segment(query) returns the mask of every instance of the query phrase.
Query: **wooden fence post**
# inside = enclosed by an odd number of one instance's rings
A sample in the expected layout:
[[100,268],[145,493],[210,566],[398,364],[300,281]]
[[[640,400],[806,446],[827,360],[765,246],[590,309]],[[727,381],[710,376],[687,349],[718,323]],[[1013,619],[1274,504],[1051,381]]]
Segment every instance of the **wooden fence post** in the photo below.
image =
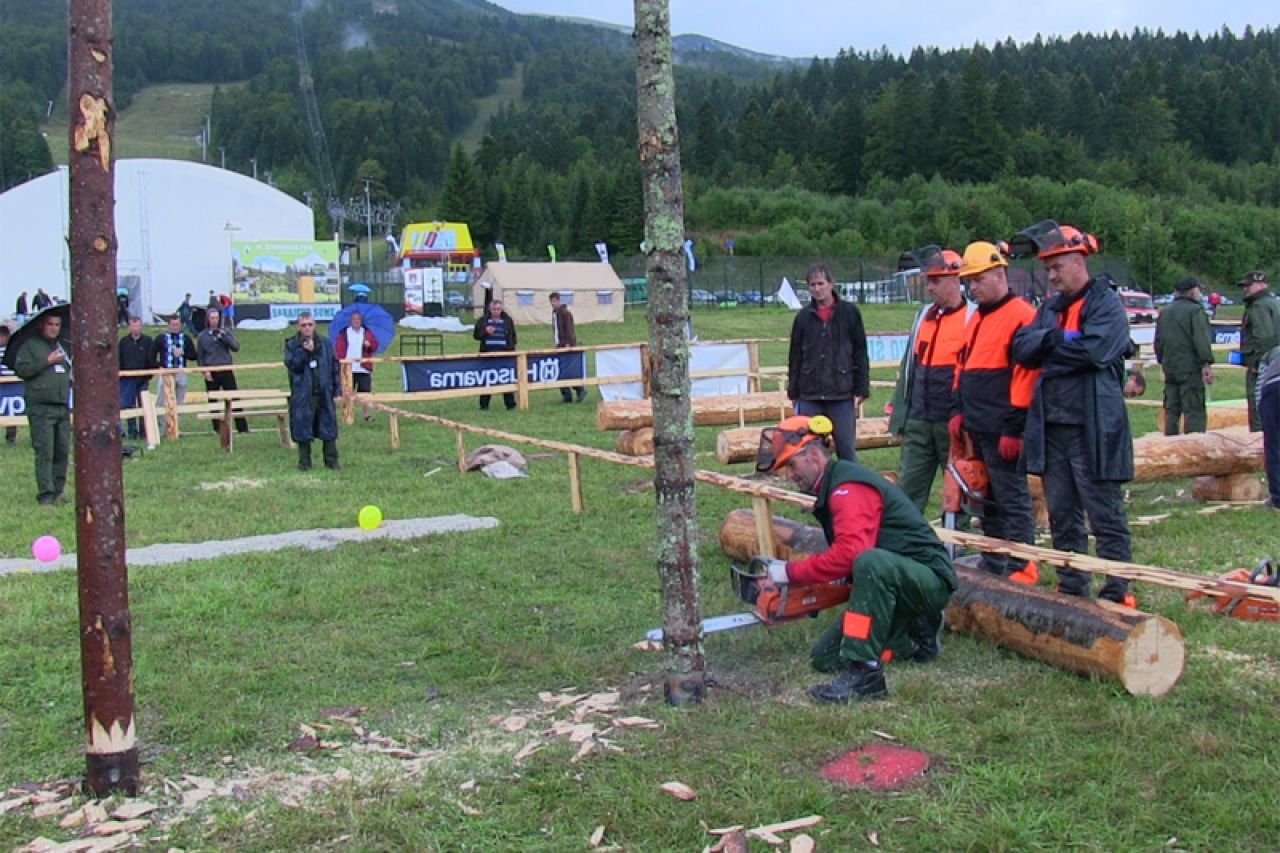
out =
[[455,442],[456,448],[458,469],[460,473],[466,473],[466,455],[463,429],[455,429]]
[[756,531],[757,541],[763,555],[771,558],[777,556],[777,548],[773,529],[771,503],[768,498],[754,496],[752,500]]
[[748,389],[748,393],[758,393],[762,390],[761,384],[758,341],[751,341],[747,343],[749,360]]
[[401,448],[401,443],[398,420],[398,414],[390,414],[389,421],[390,435],[392,448],[397,450]]
[[165,423],[166,439],[175,440],[179,438],[179,423],[177,409],[177,387],[175,374],[165,373],[161,380],[163,384],[165,395]]
[[355,410],[354,389],[352,364],[348,362],[340,362],[340,377],[342,396],[342,412],[343,422],[348,425],[354,424],[355,418]]
[[517,391],[517,404],[520,411],[526,411],[529,407],[528,356],[523,352],[516,355]]
[[576,514],[582,513],[584,508],[581,488],[578,453],[568,453],[568,462],[572,511]]
[[640,346],[640,370],[642,389],[642,398],[647,400],[650,396],[650,349],[648,343],[642,343]]

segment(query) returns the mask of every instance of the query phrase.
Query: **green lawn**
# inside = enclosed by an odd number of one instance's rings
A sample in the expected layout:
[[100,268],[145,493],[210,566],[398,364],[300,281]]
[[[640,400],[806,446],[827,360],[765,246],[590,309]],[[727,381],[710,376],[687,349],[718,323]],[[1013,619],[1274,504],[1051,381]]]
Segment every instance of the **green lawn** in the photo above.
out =
[[[696,850],[715,841],[704,828],[823,815],[813,834],[822,850],[886,849],[1273,850],[1280,828],[1272,791],[1280,774],[1280,654],[1276,623],[1245,623],[1190,611],[1175,592],[1140,586],[1142,606],[1177,621],[1187,639],[1188,663],[1181,683],[1162,700],[1134,698],[1111,683],[1078,677],[964,637],[949,637],[936,664],[892,666],[889,701],[865,707],[820,708],[807,701],[806,649],[829,620],[715,636],[705,646],[716,684],[704,706],[672,711],[660,701],[662,656],[631,648],[661,618],[653,560],[653,493],[647,472],[583,459],[584,515],[570,513],[566,459],[529,448],[531,478],[502,482],[455,472],[453,434],[427,425],[402,423],[402,449],[390,450],[385,416],[341,432],[342,471],[300,474],[272,432],[254,433],[225,456],[209,432],[182,437],[125,464],[128,543],[207,542],[211,560],[130,572],[139,721],[147,798],[164,806],[140,837],[148,849],[582,850],[596,825],[625,850]],[[83,770],[75,575],[64,573],[0,576],[0,787],[72,776]],[[1167,522],[1134,529],[1135,560],[1206,574],[1250,564],[1276,547],[1274,516],[1262,508],[1198,515],[1186,482],[1133,485],[1130,516],[1170,512]],[[457,513],[495,516],[502,524],[492,531],[219,559],[218,539],[289,529],[351,527],[365,503],[377,504],[389,519]],[[616,747],[570,762],[578,747],[543,734],[551,721],[538,692],[619,690],[624,713],[656,719],[661,728],[611,732]],[[882,737],[928,751],[935,765],[923,784],[892,795],[844,791],[818,778],[817,767],[843,751]],[[530,435],[612,449],[614,436],[596,431],[591,405],[562,405],[553,391],[535,393],[528,412],[479,411],[470,399],[417,407],[431,413]],[[13,485],[0,525],[0,555],[19,556],[44,532],[73,542],[72,510],[36,507],[25,430],[16,449],[0,445],[0,475]],[[698,487],[704,611],[735,612],[716,535],[724,513],[745,504],[739,495]],[[701,310],[693,318],[701,339],[785,336],[792,316],[782,309]],[[24,810],[0,818],[0,848],[75,834]],[[328,719],[325,708],[359,706],[359,725],[421,756],[412,760],[374,754],[349,722]],[[624,325],[579,327],[580,340],[591,344],[644,338],[644,316],[630,313]],[[244,333],[240,362],[277,360],[283,334]],[[187,811],[178,804],[186,773],[225,788]],[[911,310],[876,306],[865,311],[871,330],[906,329]],[[304,723],[339,749],[289,751]],[[715,469],[714,428],[698,429],[698,466]],[[282,369],[241,373],[242,384],[284,387]],[[658,788],[677,779],[699,792],[696,801],[679,803]],[[1214,398],[1240,396],[1240,376],[1224,373]],[[547,346],[548,328],[521,329],[522,346]],[[1155,409],[1133,409],[1135,435],[1153,428]],[[384,365],[374,375],[378,390],[397,390],[398,375]],[[893,468],[896,449],[864,453],[872,467]],[[496,723],[514,713],[533,721],[514,734]],[[447,338],[450,353],[475,350],[468,334]],[[765,346],[765,364],[782,364],[786,344]],[[532,741],[549,745],[519,763],[513,754]]]

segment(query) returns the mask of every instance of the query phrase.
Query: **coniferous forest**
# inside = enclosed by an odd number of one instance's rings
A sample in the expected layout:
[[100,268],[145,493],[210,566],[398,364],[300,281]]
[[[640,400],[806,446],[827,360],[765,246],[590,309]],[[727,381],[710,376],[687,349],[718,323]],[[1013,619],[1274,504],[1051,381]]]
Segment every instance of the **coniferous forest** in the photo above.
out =
[[[928,242],[961,245],[970,239],[1004,237],[1034,220],[1053,216],[1101,235],[1111,252],[1137,258],[1159,290],[1185,271],[1226,283],[1252,267],[1275,268],[1280,249],[1280,30],[1265,28],[1196,35],[1141,31],[980,44],[961,50],[842,52],[834,57],[786,62],[755,59],[693,41],[677,41],[677,80],[689,230],[703,253],[721,251],[730,238],[738,255],[887,255]],[[633,254],[643,236],[631,38],[622,30],[514,14],[480,0],[228,0],[214,4],[166,0],[115,0],[117,108],[124,109],[144,86],[166,82],[215,83],[211,139],[236,164],[254,158],[296,197],[322,192],[317,157],[300,95],[294,16],[299,15],[338,195],[355,195],[369,178],[376,196],[401,202],[405,221],[435,217],[468,221],[480,243],[503,240],[512,256],[540,256],[551,242],[563,257],[593,255],[591,244],[604,239],[616,253]],[[48,101],[65,98],[65,6],[43,0],[0,0],[0,189],[52,168],[37,126]],[[479,104],[499,92],[512,92],[482,121]],[[459,142],[481,120],[478,145]],[[331,228],[317,203],[317,232]]]

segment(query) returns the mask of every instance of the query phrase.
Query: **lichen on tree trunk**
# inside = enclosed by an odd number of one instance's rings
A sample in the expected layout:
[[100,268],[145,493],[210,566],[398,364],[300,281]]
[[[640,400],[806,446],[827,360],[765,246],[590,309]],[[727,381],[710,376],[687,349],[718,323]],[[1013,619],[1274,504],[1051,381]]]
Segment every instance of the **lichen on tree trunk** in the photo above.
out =
[[118,791],[135,795],[140,781],[135,729],[131,626],[128,597],[116,329],[116,254],[114,178],[111,144],[115,118],[112,96],[112,24],[110,0],[70,0],[68,7],[68,69],[70,205],[69,232],[72,308],[70,322],[75,390],[74,442],[81,657],[87,748],[86,786],[100,797]]
[[650,396],[653,404],[655,480],[657,504],[657,563],[664,607],[664,642],[669,653],[665,692],[669,704],[700,703],[706,690],[699,589],[698,524],[694,485],[694,442],[688,344],[684,335],[688,319],[688,287],[683,255],[684,217],[668,0],[635,0],[635,29],[639,154],[642,166],[647,256]]

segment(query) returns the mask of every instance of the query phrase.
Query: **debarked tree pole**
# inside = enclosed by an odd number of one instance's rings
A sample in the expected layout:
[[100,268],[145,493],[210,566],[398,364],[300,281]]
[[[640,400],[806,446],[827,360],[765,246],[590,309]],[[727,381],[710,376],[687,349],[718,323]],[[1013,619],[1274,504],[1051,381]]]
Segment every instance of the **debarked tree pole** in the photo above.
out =
[[[947,626],[954,631],[971,634],[1027,656],[1072,671],[1115,679],[1133,695],[1161,696],[1177,684],[1185,664],[1185,647],[1177,625],[1163,617],[1112,605],[1058,595],[1037,587],[1028,587],[990,576],[980,570],[957,567],[959,586],[946,609]],[[724,554],[741,561],[767,551],[761,541],[761,529],[771,527],[776,556],[789,560],[800,559],[827,548],[822,529],[774,516],[769,525],[751,510],[735,510],[726,516],[719,533]]]
[[95,795],[104,796],[116,791],[135,795],[139,785],[126,553],[115,306],[117,248],[114,213],[112,39],[110,0],[68,0],[68,67],[70,210],[69,240],[72,294],[71,330],[75,388],[75,476],[80,633],[83,693],[87,740],[86,785]]
[[657,504],[657,565],[664,608],[664,642],[668,655],[664,693],[668,704],[678,705],[701,702],[706,688],[699,588],[698,524],[695,491],[694,441],[688,344],[684,336],[688,315],[688,285],[683,256],[684,210],[668,0],[634,0],[638,136],[643,185],[647,263],[649,344],[648,375],[653,417],[655,485]]

